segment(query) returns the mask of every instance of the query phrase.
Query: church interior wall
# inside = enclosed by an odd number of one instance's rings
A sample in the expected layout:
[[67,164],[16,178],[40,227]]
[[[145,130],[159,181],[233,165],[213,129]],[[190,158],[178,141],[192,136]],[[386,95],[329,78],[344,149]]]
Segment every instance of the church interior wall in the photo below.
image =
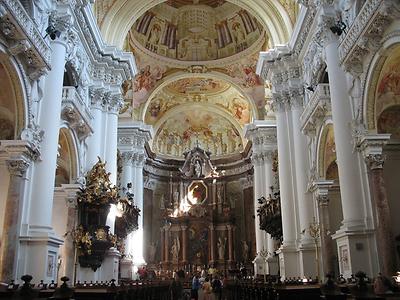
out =
[[[365,33],[373,26],[362,21],[368,1],[338,1],[331,10],[338,9],[348,30],[337,40],[340,78],[331,77],[326,48],[320,17],[333,17],[319,7],[319,2],[303,1],[301,24],[295,27],[294,19],[278,1],[236,1],[239,6],[226,11],[209,7],[200,11],[215,14],[216,18],[234,18],[244,7],[258,23],[246,36],[247,47],[230,44],[224,49],[215,50],[207,63],[197,56],[199,65],[194,65],[181,48],[187,27],[177,29],[182,40],[166,51],[169,55],[144,65],[137,77],[134,57],[104,43],[100,29],[108,42],[121,46],[146,17],[143,13],[148,9],[164,18],[149,24],[149,30],[136,39],[145,48],[134,55],[150,54],[150,60],[160,53],[157,25],[180,21],[171,18],[173,9],[161,0],[144,4],[137,0],[89,4],[82,0],[76,0],[76,11],[64,3],[58,7],[59,13],[68,11],[70,39],[65,64],[61,107],[61,124],[52,124],[60,129],[57,168],[47,171],[55,175],[54,194],[44,199],[35,199],[40,183],[39,168],[50,159],[39,155],[58,141],[46,141],[46,132],[39,127],[49,116],[41,115],[41,111],[52,104],[43,93],[52,75],[50,56],[55,53],[50,38],[42,39],[50,18],[45,11],[56,9],[55,1],[17,2],[28,10],[20,10],[21,16],[34,18],[37,45],[31,41],[33,36],[18,36],[17,41],[27,41],[29,47],[23,44],[14,45],[16,40],[1,25],[0,52],[0,220],[7,220],[7,211],[13,196],[19,206],[15,213],[17,238],[13,245],[15,254],[5,253],[5,233],[10,227],[9,221],[0,224],[0,270],[5,274],[4,255],[16,256],[6,279],[16,278],[31,270],[40,279],[50,280],[65,274],[74,277],[72,237],[64,235],[73,229],[76,211],[72,204],[75,192],[84,184],[84,175],[100,157],[104,161],[114,183],[126,185],[130,179],[134,185],[133,192],[142,204],[143,234],[143,257],[150,268],[174,269],[195,259],[198,265],[216,263],[220,268],[233,268],[244,262],[248,267],[260,249],[277,252],[276,242],[258,228],[255,214],[256,196],[268,195],[271,150],[276,150],[278,132],[274,138],[263,133],[249,139],[243,137],[244,123],[285,126],[282,137],[288,146],[286,163],[289,170],[290,191],[286,191],[293,201],[288,207],[293,218],[283,223],[292,225],[293,246],[278,248],[282,276],[315,276],[313,242],[304,247],[303,241],[313,221],[323,222],[319,215],[319,201],[326,196],[321,190],[328,189],[329,207],[329,240],[333,245],[336,272],[345,272],[346,277],[363,267],[370,277],[377,274],[387,262],[379,254],[380,214],[378,202],[387,197],[396,252],[396,269],[400,266],[400,221],[396,214],[400,208],[398,183],[400,124],[400,45],[398,4],[391,0],[392,11],[380,10],[374,15],[384,19],[373,38]],[[192,165],[192,174],[187,178],[178,171],[184,161],[182,151],[162,153],[153,146],[166,119],[174,117],[183,123],[191,120],[176,117],[189,108],[196,112],[202,108],[219,119],[226,118],[237,132],[236,137],[226,136],[228,150],[210,158],[219,174],[203,178]],[[146,114],[154,97],[165,91],[169,84],[184,78],[206,79],[209,88],[220,81],[229,84],[247,105],[248,120],[243,121],[241,109],[233,108],[229,100],[233,93],[227,92],[221,103],[210,104],[211,96],[197,98],[184,90],[182,98],[190,104],[177,101],[175,107],[148,126]],[[187,194],[192,181],[206,184],[208,199],[200,204],[209,210],[197,224],[181,211],[179,198]],[[333,130],[333,106],[338,100],[332,92],[333,82],[345,76],[347,85],[341,104],[351,108],[351,119],[345,120],[351,132],[345,142]],[[386,191],[379,194],[373,185],[377,175],[368,159],[365,139],[387,134],[391,134],[374,158],[386,161],[382,167]],[[342,198],[346,182],[340,182],[340,173],[345,169],[336,156],[339,141],[353,156],[352,164],[356,170],[354,195],[348,199]],[[115,257],[107,256],[104,265],[94,272],[80,267],[77,278],[101,280],[116,272],[108,270]],[[201,237],[203,245],[194,250],[187,246],[187,260],[183,261],[184,252],[173,253],[173,242],[179,240],[183,244],[188,223],[188,244]],[[140,75],[146,87],[139,90],[143,97],[139,110],[134,96],[126,100],[123,82],[130,82],[132,93]],[[126,157],[121,176],[129,170],[131,177],[116,181],[116,143]],[[195,131],[200,132],[208,139],[216,129],[193,122],[185,134],[192,136],[190,146],[194,145]],[[363,221],[354,228],[346,227],[344,217],[350,210]],[[6,4],[0,3],[0,9],[20,29],[28,24],[13,20]],[[369,29],[356,33],[357,47],[347,47],[361,22]],[[260,57],[257,77],[254,64],[259,50],[269,50]],[[302,153],[307,159],[305,170],[298,167]],[[15,192],[15,170],[23,180]],[[154,67],[166,62],[172,64],[158,73]],[[39,209],[45,221],[52,214],[51,224],[34,224],[41,222]],[[299,28],[290,44],[285,44],[294,28]],[[127,105],[138,114],[121,112]],[[183,135],[175,140],[166,139],[164,147],[178,141]],[[231,239],[231,248],[217,245]],[[129,134],[118,135],[127,123]],[[97,26],[91,6],[101,19]],[[21,168],[11,169],[14,161],[21,163]],[[33,56],[34,65],[29,65],[25,58]],[[207,26],[213,29],[216,22],[213,18]],[[202,249],[206,257],[195,257]],[[357,211],[348,205],[357,202]],[[23,149],[15,155],[15,145]],[[308,202],[302,203],[303,190]],[[302,208],[309,203],[310,213]],[[31,242],[42,237],[46,242]],[[299,140],[308,148],[302,150]],[[165,5],[169,11],[159,11]],[[127,49],[135,51],[133,43]],[[218,57],[217,66],[211,66]],[[31,261],[30,255],[39,256]],[[265,120],[272,112],[273,118]],[[132,14],[131,8],[139,8]],[[297,116],[299,106],[302,114]]]

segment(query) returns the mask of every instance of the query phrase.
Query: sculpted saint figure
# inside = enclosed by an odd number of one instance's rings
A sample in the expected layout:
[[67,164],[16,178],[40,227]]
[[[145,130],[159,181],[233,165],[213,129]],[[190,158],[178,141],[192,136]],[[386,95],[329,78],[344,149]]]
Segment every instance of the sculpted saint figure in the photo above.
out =
[[150,262],[154,262],[155,258],[155,256],[157,248],[157,244],[154,242],[152,242],[149,246],[149,260]]
[[171,247],[171,251],[170,251],[172,256],[172,260],[175,262],[177,262],[179,257],[180,246],[180,242],[178,237],[177,236],[174,240],[173,245]]
[[248,261],[249,253],[249,247],[246,241],[243,240],[242,243],[242,248],[243,258],[244,262],[247,262]]
[[225,248],[227,239],[225,236],[224,240],[221,236],[220,238],[219,236],[217,244],[218,250],[218,256],[219,260],[224,260],[225,258]]

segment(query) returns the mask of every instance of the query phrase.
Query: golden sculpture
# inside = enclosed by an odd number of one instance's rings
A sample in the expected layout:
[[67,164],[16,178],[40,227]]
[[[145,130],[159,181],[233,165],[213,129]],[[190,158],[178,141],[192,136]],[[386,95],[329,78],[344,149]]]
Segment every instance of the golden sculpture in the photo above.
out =
[[98,161],[93,167],[87,174],[85,178],[86,180],[86,187],[80,189],[77,194],[77,199],[78,203],[86,203],[98,205],[102,205],[115,204],[119,200],[118,189],[116,186],[113,186],[110,180],[110,173],[106,173],[105,165],[99,157]]

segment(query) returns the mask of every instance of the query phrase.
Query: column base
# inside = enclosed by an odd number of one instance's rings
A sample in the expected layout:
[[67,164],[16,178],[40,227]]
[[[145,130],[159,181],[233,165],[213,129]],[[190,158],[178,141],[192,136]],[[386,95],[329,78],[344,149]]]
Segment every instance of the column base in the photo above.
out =
[[262,258],[258,253],[257,255],[253,261],[254,269],[254,274],[255,276],[267,274],[266,262],[265,262],[264,258]]
[[57,272],[59,252],[59,247],[63,244],[63,240],[56,236],[55,232],[53,231],[51,227],[46,227],[32,226],[28,232],[28,234],[20,237],[20,248],[18,260],[17,275],[16,279],[18,280],[23,275],[28,274],[33,276],[32,283],[39,283],[41,279],[46,283],[57,280]]
[[267,262],[266,266],[267,268],[266,270],[267,274],[275,276],[279,275],[279,261],[277,256],[273,256],[275,257],[269,257],[267,258]]
[[121,256],[120,252],[115,248],[110,248],[106,253],[105,257],[102,264],[100,268],[100,281],[110,281],[111,279],[115,279],[116,281],[116,285],[118,282],[119,260]]
[[379,264],[377,255],[371,255],[376,251],[370,251],[371,248],[376,248],[376,244],[373,238],[374,231],[370,230],[350,230],[342,227],[336,233],[332,235],[333,240],[336,240],[338,254],[339,268],[340,274],[347,278],[359,271],[366,272],[367,276],[372,277],[378,273],[378,264]]
[[121,279],[125,279],[132,280],[133,278],[133,270],[134,264],[132,260],[133,259],[125,258],[120,261],[120,275]]
[[78,262],[76,278],[76,284],[78,281],[82,284],[84,284],[85,280],[88,285],[91,282],[95,283],[96,281],[100,281],[100,268],[95,271],[94,271],[90,268],[84,268],[79,265],[79,263]]
[[282,246],[281,248],[276,251],[276,252],[279,256],[279,261],[280,275],[282,280],[284,280],[289,277],[296,277],[300,276],[298,258],[298,253],[296,248],[291,246]]
[[316,254],[315,249],[315,245],[311,245],[310,244],[306,245],[303,245],[299,248],[298,253],[299,257],[300,277],[305,278],[303,277],[310,278],[308,277],[315,278],[318,276],[319,280],[320,278],[320,274],[318,274],[317,267]]

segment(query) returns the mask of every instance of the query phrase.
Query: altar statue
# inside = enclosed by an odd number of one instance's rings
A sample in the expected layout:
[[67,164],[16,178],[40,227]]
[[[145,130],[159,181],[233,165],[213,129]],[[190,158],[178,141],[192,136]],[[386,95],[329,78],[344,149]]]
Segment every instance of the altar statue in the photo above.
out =
[[248,261],[249,253],[249,247],[246,241],[244,239],[242,242],[242,250],[243,258],[244,262],[247,262]]
[[218,256],[219,260],[224,260],[225,258],[225,250],[227,238],[225,236],[224,240],[221,236],[220,238],[219,236],[217,244],[218,250]]
[[174,240],[173,245],[171,247],[171,251],[172,259],[174,262],[178,262],[180,249],[180,242],[178,237],[177,236]]

